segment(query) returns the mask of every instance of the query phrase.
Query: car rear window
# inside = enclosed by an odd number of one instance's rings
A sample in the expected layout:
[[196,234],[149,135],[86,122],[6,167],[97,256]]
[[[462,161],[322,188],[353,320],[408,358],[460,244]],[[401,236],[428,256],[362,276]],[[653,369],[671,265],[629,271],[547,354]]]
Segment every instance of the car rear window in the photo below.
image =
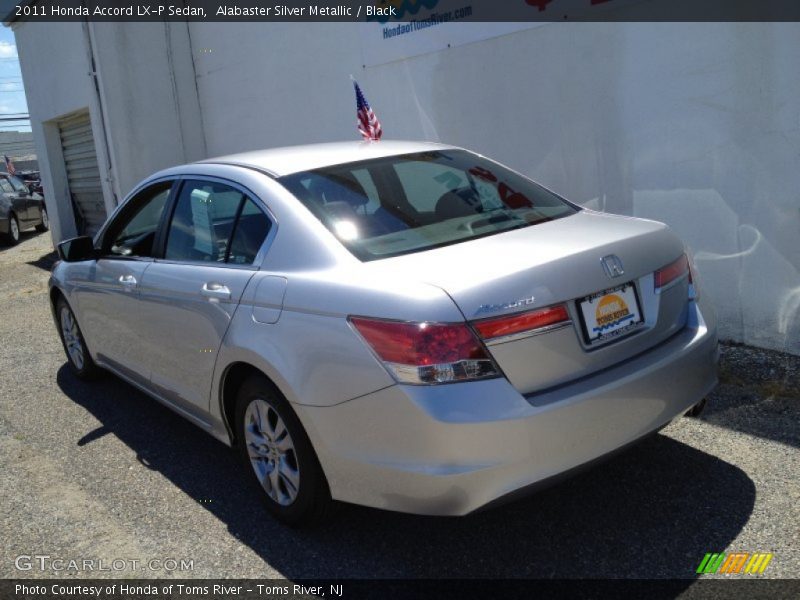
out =
[[439,150],[395,156],[328,167],[280,177],[278,181],[291,192],[360,260],[368,261],[421,251],[526,227],[574,214],[579,209],[546,189],[498,164],[463,150]]

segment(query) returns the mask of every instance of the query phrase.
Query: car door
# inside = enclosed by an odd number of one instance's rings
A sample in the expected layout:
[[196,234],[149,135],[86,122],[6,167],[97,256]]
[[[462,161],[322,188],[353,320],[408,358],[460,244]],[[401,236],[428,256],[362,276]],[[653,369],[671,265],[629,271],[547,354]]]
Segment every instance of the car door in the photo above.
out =
[[273,222],[246,190],[220,180],[193,179],[183,181],[173,206],[173,211],[163,244],[162,257],[155,260],[145,273],[140,290],[146,313],[142,334],[155,341],[151,354],[151,385],[161,396],[200,418],[208,410],[209,392],[218,350],[247,284],[256,272],[260,250]]
[[74,292],[77,303],[78,316],[87,341],[101,365],[109,367],[136,383],[145,386],[149,384],[150,375],[149,368],[152,342],[143,333],[146,329],[140,303],[139,287],[146,271],[153,262],[153,255],[173,181],[161,181],[147,188],[127,202],[104,231],[99,243],[100,256],[90,268],[85,279]]
[[33,197],[29,189],[22,180],[15,176],[9,176],[8,181],[13,189],[19,208],[18,217],[23,221],[39,221],[41,216],[38,206],[34,201]]
[[9,200],[11,209],[17,217],[18,223],[21,227],[26,225],[27,217],[27,199],[21,196],[14,188],[6,176],[0,177],[0,191],[2,191],[3,196]]

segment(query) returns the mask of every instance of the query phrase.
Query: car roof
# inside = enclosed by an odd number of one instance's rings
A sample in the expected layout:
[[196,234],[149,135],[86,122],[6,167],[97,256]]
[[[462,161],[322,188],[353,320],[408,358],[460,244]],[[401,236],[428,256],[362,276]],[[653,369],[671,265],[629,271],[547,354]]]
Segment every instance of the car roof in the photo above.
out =
[[274,148],[234,154],[202,160],[198,163],[231,164],[253,168],[267,172],[277,177],[299,172],[317,169],[329,166],[396,155],[455,148],[451,146],[430,142],[404,141],[383,141],[378,142],[354,141],[312,144]]

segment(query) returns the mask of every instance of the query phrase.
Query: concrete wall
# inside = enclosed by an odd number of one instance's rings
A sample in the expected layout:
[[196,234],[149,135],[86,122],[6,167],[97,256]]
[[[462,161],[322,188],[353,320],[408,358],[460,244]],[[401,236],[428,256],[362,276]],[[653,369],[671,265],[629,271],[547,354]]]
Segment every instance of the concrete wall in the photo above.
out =
[[155,170],[203,158],[206,153],[186,23],[39,23],[23,22],[14,25],[34,138],[38,149],[49,212],[53,226],[53,240],[58,241],[76,234],[61,152],[57,121],[72,112],[88,109],[90,113],[107,212],[111,211],[135,184]]
[[208,150],[211,155],[284,144],[356,138],[353,95],[348,75],[355,74],[390,138],[433,139],[465,146],[499,159],[577,202],[612,212],[659,219],[674,227],[695,253],[705,292],[713,297],[720,313],[723,337],[800,354],[800,136],[800,24],[552,24],[364,70],[357,27],[349,25],[230,25],[191,23],[190,27]]
[[91,28],[103,106],[109,135],[109,144],[115,171],[115,182],[120,200],[143,178],[162,168],[205,158],[204,138],[199,110],[186,23],[92,23]]
[[93,124],[98,119],[97,107],[93,100],[91,90],[90,67],[80,24],[68,23],[37,23],[26,22],[16,24],[14,28],[34,140],[37,150],[50,223],[55,241],[76,235],[75,223],[67,189],[67,182],[60,145],[58,131],[53,119],[78,110],[89,109]]
[[16,168],[18,160],[35,160],[36,151],[32,133],[27,131],[0,131],[0,157],[7,154],[14,162]]
[[[201,157],[279,145],[356,138],[354,97],[348,74],[355,74],[390,138],[440,140],[468,147],[499,159],[581,204],[609,211],[659,219],[674,227],[695,253],[705,292],[716,301],[724,337],[800,354],[800,92],[800,24],[735,24],[557,23],[365,69],[357,24],[175,24],[92,24],[90,33],[95,45],[115,194],[122,195],[140,178],[158,168]],[[74,83],[87,68],[78,24],[25,24],[18,27],[17,36],[37,143],[41,144],[47,121],[79,105],[93,107],[89,85]]]

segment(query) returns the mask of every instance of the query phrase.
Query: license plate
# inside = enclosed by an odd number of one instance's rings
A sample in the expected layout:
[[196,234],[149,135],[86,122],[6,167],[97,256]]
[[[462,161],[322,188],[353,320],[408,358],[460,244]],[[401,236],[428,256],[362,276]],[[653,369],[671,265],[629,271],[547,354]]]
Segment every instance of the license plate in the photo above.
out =
[[592,344],[625,335],[638,328],[643,322],[634,284],[628,283],[618,287],[600,292],[584,298],[578,302],[584,328],[584,334],[588,343]]

